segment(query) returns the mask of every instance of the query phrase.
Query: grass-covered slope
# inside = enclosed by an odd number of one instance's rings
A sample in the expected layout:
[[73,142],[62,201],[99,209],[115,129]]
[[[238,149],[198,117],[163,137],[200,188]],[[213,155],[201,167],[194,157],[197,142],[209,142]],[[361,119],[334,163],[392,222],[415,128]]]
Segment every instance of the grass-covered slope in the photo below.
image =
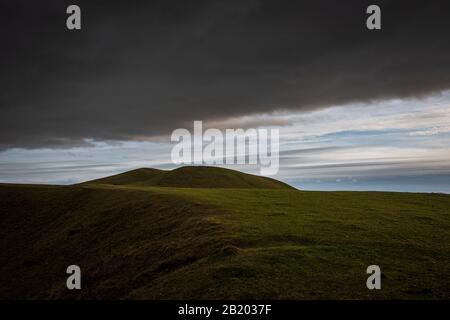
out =
[[[334,298],[357,299],[425,299],[450,298],[450,195],[367,192],[308,192],[289,189],[174,188],[136,185],[89,184],[68,187],[0,185],[0,298],[66,298],[201,299],[220,298],[327,299]],[[65,288],[66,266],[77,263],[82,269],[82,291],[69,291]],[[383,273],[381,291],[369,291],[366,287],[366,267],[373,264],[379,265]]]
[[150,186],[172,187],[185,188],[244,188],[285,189],[293,189],[289,185],[273,179],[244,173],[238,171],[217,167],[185,166],[169,171],[159,170],[146,168],[138,169],[113,176],[95,180],[83,184],[104,184],[117,185]]
[[165,171],[151,168],[143,168],[134,170],[111,176],[90,181],[83,183],[83,185],[96,184],[124,185],[133,185],[150,186],[155,185],[155,182],[165,174]]
[[[174,196],[140,191],[68,187],[0,186],[0,262],[0,298],[108,298],[113,299],[125,297],[138,288],[153,286],[170,273],[181,270],[186,266],[219,252],[225,244],[222,238],[223,228],[206,218],[214,212],[209,206],[199,206]],[[72,264],[80,265],[82,271],[83,287],[80,292],[71,292],[65,289],[66,267]]]

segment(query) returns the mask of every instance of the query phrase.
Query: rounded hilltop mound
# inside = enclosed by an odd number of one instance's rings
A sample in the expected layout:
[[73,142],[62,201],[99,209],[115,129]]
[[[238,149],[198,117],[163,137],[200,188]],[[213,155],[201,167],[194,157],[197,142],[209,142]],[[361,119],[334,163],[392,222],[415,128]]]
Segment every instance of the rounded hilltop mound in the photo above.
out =
[[294,189],[290,186],[275,179],[243,173],[235,170],[216,167],[198,166],[185,166],[169,171],[147,168],[137,169],[116,175],[87,182],[83,184],[133,185],[138,186],[175,187],[184,188],[250,188],[273,189]]

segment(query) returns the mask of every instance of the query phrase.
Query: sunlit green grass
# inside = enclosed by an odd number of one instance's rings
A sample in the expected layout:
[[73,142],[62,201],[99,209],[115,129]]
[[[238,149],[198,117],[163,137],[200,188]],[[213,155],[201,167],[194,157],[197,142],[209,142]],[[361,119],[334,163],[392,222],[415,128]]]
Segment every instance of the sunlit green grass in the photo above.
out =
[[[282,190],[187,189],[164,188],[145,188],[148,192],[169,194],[203,204],[208,203],[218,208],[217,214],[209,215],[208,219],[221,224],[227,229],[230,245],[237,247],[236,253],[213,263],[204,287],[215,284],[220,296],[238,298],[443,298],[450,296],[450,200],[449,195],[370,192],[313,192]],[[374,264],[380,266],[383,274],[381,291],[369,291],[365,284],[367,278],[366,267]],[[191,278],[192,283],[199,282]]]

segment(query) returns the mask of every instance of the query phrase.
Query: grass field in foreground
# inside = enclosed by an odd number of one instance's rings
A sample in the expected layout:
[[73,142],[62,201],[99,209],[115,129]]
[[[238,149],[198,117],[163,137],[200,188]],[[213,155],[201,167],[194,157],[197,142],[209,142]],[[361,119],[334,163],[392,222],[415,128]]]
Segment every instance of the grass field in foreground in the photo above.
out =
[[[381,192],[308,192],[289,189],[177,188],[127,184],[113,185],[93,183],[80,186],[62,187],[0,186],[1,258],[3,262],[0,267],[0,298],[59,298],[212,299],[216,298],[251,299],[422,299],[450,298],[450,196],[438,194],[387,193]],[[83,288],[80,293],[65,290],[65,268],[70,264],[79,264],[82,270]],[[366,267],[373,264],[380,265],[382,272],[382,289],[370,291],[366,288]]]
[[[169,193],[186,198],[197,203],[208,203],[222,209],[220,214],[209,216],[208,219],[225,227],[231,246],[229,251],[237,253],[221,259],[209,272],[212,278],[208,278],[199,290],[210,290],[224,298],[327,298],[450,298],[450,197],[446,195],[367,192],[312,192],[281,190],[237,190],[181,189],[161,190],[149,189],[153,192]],[[383,269],[382,291],[369,291],[366,287],[366,267],[375,263]],[[195,281],[195,271],[185,284]]]

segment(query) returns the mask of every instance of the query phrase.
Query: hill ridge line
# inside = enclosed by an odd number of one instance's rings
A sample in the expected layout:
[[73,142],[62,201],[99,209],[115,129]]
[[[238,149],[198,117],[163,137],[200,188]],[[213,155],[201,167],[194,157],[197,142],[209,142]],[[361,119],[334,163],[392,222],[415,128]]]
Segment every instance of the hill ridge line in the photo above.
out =
[[77,185],[124,185],[154,187],[205,188],[230,188],[239,189],[243,188],[262,189],[296,189],[285,183],[272,178],[249,174],[234,170],[219,167],[203,166],[184,166],[170,170],[163,170],[151,168],[140,168],[111,176],[84,182]]

